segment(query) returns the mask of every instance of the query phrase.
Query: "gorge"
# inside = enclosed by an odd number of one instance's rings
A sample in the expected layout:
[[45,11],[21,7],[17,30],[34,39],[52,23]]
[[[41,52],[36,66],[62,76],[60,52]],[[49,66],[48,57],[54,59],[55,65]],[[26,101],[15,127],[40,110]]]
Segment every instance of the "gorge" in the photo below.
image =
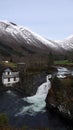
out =
[[[51,86],[50,86],[51,84],[49,80],[48,81],[48,86],[46,86],[47,84],[47,82],[43,83],[39,86],[35,95],[28,97],[23,97],[19,96],[16,92],[9,90],[0,95],[0,112],[5,113],[6,113],[9,118],[10,124],[15,127],[23,127],[21,126],[25,125],[33,129],[39,128],[43,129],[44,128],[50,128],[52,130],[56,129],[57,130],[67,130],[71,128],[71,126],[69,126],[66,122],[62,122],[64,121],[56,114],[53,114],[46,110],[45,105],[46,107],[46,103],[45,100],[48,93],[48,91]],[[62,72],[64,69],[65,68],[61,69],[63,68],[59,69],[58,74],[62,74]],[[72,75],[72,71],[69,70],[68,73],[69,71]],[[46,80],[46,76],[47,76],[46,74],[45,78]],[[66,71],[63,72],[67,72],[65,74],[68,72]]]

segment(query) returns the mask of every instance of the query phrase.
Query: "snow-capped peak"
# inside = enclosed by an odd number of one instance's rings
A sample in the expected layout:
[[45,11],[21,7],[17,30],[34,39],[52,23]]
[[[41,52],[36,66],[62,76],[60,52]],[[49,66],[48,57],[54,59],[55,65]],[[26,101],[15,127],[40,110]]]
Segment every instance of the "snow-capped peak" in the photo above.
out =
[[[18,25],[18,26],[15,26],[16,24],[12,23],[12,22],[8,22],[8,21],[2,21],[0,23],[1,26],[0,26],[0,28],[5,29],[5,31],[7,31],[7,32],[12,34],[12,37],[14,35],[15,38],[15,35],[17,35],[18,34],[21,35],[22,37],[25,38],[25,40],[27,39],[27,43],[30,43],[31,40],[31,36],[33,36],[33,38],[37,39],[39,41],[46,47],[48,47],[49,46],[50,47],[56,48],[57,50],[58,46],[52,42],[51,42],[50,41],[42,37],[42,36],[39,35],[30,30],[31,30],[25,27],[21,26]],[[38,46],[38,43],[37,46]],[[34,39],[33,39],[34,40]],[[40,46],[40,45],[39,46]]]
[[12,40],[15,44],[15,42],[20,44],[24,44],[22,45],[32,50],[38,50],[36,51],[40,50],[40,52],[43,51],[41,52],[49,53],[49,51],[59,52],[59,53],[64,51],[69,50],[73,48],[73,41],[72,43],[73,39],[73,35],[69,36],[66,40],[65,38],[64,41],[56,41],[48,40],[39,35],[35,33],[29,29],[25,27],[17,25],[16,24],[12,22],[9,22],[6,20],[2,21],[0,21],[0,39],[3,40],[2,35],[5,39],[6,37],[7,42],[10,42]]

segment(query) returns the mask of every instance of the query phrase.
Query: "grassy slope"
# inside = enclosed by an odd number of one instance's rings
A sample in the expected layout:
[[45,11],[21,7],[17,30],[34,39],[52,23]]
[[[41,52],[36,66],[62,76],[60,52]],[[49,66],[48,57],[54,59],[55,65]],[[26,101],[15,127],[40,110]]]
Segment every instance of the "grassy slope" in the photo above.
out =
[[54,65],[62,65],[73,66],[73,62],[71,62],[67,60],[62,60],[58,61],[54,61]]

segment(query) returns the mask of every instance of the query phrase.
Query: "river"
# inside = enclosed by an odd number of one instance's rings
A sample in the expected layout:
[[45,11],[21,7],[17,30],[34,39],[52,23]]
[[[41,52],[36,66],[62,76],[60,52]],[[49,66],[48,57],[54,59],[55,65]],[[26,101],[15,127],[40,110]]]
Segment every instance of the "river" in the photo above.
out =
[[[16,127],[29,126],[31,128],[50,128],[52,130],[69,130],[70,126],[69,126],[64,122],[60,119],[58,115],[53,115],[52,113],[48,112],[47,111],[45,107],[46,105],[45,101],[49,88],[50,90],[51,84],[47,77],[44,78],[46,78],[46,82],[41,84],[40,87],[39,85],[37,91],[35,95],[30,97],[24,97],[24,98],[20,96],[13,91],[9,90],[4,93],[5,94],[0,95],[0,112],[3,113],[7,114],[7,115],[9,118],[9,122],[12,126]],[[73,76],[73,71],[67,69],[62,67],[60,67],[59,66],[57,75],[60,79],[61,76],[63,78],[68,75],[66,74],[72,74]]]

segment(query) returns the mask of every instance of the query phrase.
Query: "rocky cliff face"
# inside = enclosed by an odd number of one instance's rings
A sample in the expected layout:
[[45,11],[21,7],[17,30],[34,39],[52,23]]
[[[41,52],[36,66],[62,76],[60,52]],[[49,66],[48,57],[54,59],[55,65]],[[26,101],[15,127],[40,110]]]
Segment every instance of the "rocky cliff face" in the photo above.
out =
[[52,86],[47,96],[46,102],[47,104],[47,108],[54,111],[66,119],[73,121],[73,76],[71,76],[64,79],[61,79],[61,80],[56,77],[53,79],[52,80]]
[[22,93],[20,94],[23,94],[25,96],[34,96],[32,95],[36,94],[36,92],[38,88],[42,83],[46,82],[46,78],[45,78],[47,74],[45,73],[47,72],[41,72],[43,73],[39,72],[35,74],[28,73],[23,75],[24,74],[20,74],[20,82],[17,84],[13,86],[13,90],[17,90],[17,91]]

